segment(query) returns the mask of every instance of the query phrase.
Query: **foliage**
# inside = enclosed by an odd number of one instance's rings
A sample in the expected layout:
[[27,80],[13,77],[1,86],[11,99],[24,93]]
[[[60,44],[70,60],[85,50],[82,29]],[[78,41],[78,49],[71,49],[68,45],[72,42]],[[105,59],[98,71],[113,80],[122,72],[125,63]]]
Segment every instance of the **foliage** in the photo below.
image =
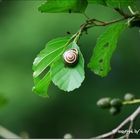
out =
[[79,57],[79,61],[77,65],[74,67],[67,67],[64,63],[61,56],[58,59],[58,60],[53,63],[51,69],[51,74],[53,83],[59,87],[61,89],[65,91],[69,91],[67,92],[74,90],[74,89],[79,87],[84,79],[85,75],[84,77],[84,60],[79,48],[75,42],[73,42],[69,44],[66,49],[72,48],[76,48],[78,49],[80,53]]
[[[70,38],[68,37],[63,37],[61,38],[53,39],[53,40],[47,43],[45,49],[41,51],[34,61],[33,66],[34,73],[33,74],[34,79],[35,87],[33,87],[33,90],[37,93],[39,93],[39,95],[46,96],[48,95],[46,94],[48,89],[48,87],[51,81],[50,70],[46,73],[44,72],[48,66],[49,68],[53,62],[61,55],[64,49],[67,45],[68,42]],[[42,74],[45,74],[40,76],[40,74],[44,73]]]
[[86,0],[82,1],[84,0],[49,0],[43,4],[39,7],[39,11],[43,12],[52,13],[67,12],[79,13],[84,12],[87,6],[87,2]]
[[[121,7],[127,7],[134,4],[136,0],[130,0],[126,1],[122,0],[115,1],[115,0],[73,0],[69,1],[69,0],[49,0],[44,3],[39,7],[39,11],[47,13],[80,13],[85,15],[85,11],[88,4],[97,4],[109,7],[112,7],[112,9],[117,11],[123,18],[115,20],[108,22],[102,21],[95,19],[87,19],[85,23],[81,25],[79,30],[75,34],[68,37],[62,37],[54,39],[47,43],[46,47],[39,54],[34,61],[33,65],[33,69],[34,73],[33,72],[34,85],[33,90],[39,95],[44,96],[48,96],[48,88],[51,82],[51,81],[57,86],[61,89],[68,92],[80,87],[80,86],[84,79],[84,59],[80,50],[79,46],[77,45],[80,37],[84,31],[86,31],[90,28],[96,26],[105,26],[110,25],[102,35],[98,39],[88,66],[94,73],[102,77],[106,77],[111,69],[110,63],[112,56],[117,46],[118,39],[123,31],[129,27],[133,27],[139,24],[140,18],[139,13],[130,14],[124,13]],[[66,65],[63,59],[63,53],[69,49],[78,48],[79,61],[74,67],[70,67]],[[127,26],[131,24],[133,26]],[[128,22],[125,21],[128,20]]]
[[[33,64],[33,68],[34,72],[33,74],[35,86],[33,89],[36,93],[39,93],[39,95],[46,96],[47,96],[46,92],[47,94],[48,87],[51,81],[52,80],[54,84],[58,86],[59,88],[64,90],[65,91],[70,91],[74,89],[79,87],[84,79],[84,62],[82,54],[80,52],[79,59],[79,63],[73,68],[64,66],[66,65],[64,64],[61,56],[63,52],[67,49],[72,48],[76,48],[80,51],[79,47],[77,45],[75,41],[71,42],[71,38],[69,37],[60,37],[62,38],[53,39],[52,41],[48,42],[45,49],[41,51],[39,55],[36,58]],[[51,69],[48,69],[50,70],[46,72],[46,68],[49,67],[51,67]]]
[[94,73],[101,76],[101,77],[105,77],[107,75],[111,68],[110,66],[110,62],[112,55],[116,48],[117,44],[118,38],[120,35],[120,33],[124,31],[125,28],[126,30],[127,24],[123,23],[118,23],[116,24],[115,24],[108,28],[98,39],[95,47],[93,52],[93,56],[91,58],[89,65],[88,65]]

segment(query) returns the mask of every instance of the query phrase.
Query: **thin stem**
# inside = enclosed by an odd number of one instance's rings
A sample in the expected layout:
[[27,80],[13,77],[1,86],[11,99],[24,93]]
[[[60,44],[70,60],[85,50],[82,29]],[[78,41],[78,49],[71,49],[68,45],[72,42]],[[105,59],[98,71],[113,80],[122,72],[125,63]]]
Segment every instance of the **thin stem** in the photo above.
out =
[[128,133],[126,133],[126,139],[128,139],[130,135],[131,131],[133,127],[133,123],[134,125],[133,121],[130,121],[130,124],[128,129]]
[[104,26],[108,25],[119,22],[124,20],[126,19],[123,18],[115,20],[109,22],[105,22],[100,24],[95,25],[97,26]]
[[126,137],[126,135],[122,135],[122,136],[117,139],[125,139]]
[[122,12],[124,11],[118,10],[121,15],[123,15],[123,18],[107,22],[103,21],[93,18],[94,19],[89,19],[85,13],[84,14],[88,20],[83,24],[82,24],[80,28],[76,34],[75,33],[73,37],[71,38],[75,39],[73,40],[77,42],[79,38],[83,31],[84,32],[85,31],[86,33],[88,29],[96,26],[105,26],[119,22],[123,21],[130,18],[136,17],[136,15],[128,15],[124,13]]
[[131,6],[128,6],[128,8],[132,15],[135,15],[135,13],[132,9]]
[[80,29],[80,33],[82,33],[84,31],[88,31],[86,30],[95,26],[105,26],[119,22],[130,18],[135,17],[135,15],[129,15],[129,16],[119,19],[107,22],[96,19],[90,19],[85,22],[87,23],[82,24]]
[[140,103],[140,99],[135,99],[131,101],[125,101],[124,100],[123,105],[127,105],[132,104]]

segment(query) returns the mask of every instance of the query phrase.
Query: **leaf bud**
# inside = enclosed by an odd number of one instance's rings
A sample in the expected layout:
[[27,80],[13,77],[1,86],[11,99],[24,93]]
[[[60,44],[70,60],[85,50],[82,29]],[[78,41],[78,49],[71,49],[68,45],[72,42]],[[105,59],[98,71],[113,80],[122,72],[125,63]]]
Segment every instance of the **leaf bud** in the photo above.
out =
[[104,97],[106,98],[102,98],[97,101],[97,106],[101,107],[102,108],[109,108],[110,106],[110,100],[112,100],[108,97]]
[[126,93],[124,97],[125,102],[126,101],[129,101],[134,100],[135,96],[134,95],[130,93]]
[[121,109],[117,107],[111,107],[109,110],[110,114],[113,115],[118,115],[116,114],[120,113]]
[[110,105],[114,107],[121,107],[122,105],[122,100],[118,98],[115,98],[110,101]]

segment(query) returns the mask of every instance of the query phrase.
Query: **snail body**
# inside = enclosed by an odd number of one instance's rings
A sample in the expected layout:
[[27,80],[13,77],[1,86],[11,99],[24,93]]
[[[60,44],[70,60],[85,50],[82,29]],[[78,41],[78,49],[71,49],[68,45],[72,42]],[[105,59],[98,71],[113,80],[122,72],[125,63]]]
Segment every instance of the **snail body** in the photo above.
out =
[[66,50],[63,54],[63,58],[66,65],[70,67],[74,67],[78,62],[79,57],[78,50],[75,48],[70,49]]

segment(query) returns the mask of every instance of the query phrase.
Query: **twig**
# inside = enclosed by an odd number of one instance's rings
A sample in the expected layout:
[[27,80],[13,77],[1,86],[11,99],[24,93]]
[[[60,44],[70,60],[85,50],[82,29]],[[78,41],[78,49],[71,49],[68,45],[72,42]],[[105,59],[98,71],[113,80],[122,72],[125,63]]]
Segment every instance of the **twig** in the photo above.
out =
[[128,15],[124,17],[119,19],[106,22],[107,21],[103,21],[96,19],[89,19],[85,22],[87,23],[82,24],[80,30],[77,32],[79,32],[79,36],[83,31],[88,31],[86,30],[95,26],[105,26],[119,22],[127,19],[135,17],[135,15]]
[[130,122],[130,124],[129,128],[130,130],[132,126],[134,121],[136,118],[137,117],[140,115],[140,106],[127,118],[117,127],[111,131],[107,133],[100,135],[94,138],[100,139],[103,138],[107,138],[115,135],[116,133],[117,135],[118,130],[119,130],[128,123]]
[[128,133],[126,133],[125,137],[126,135],[126,139],[128,139],[130,135],[130,133],[133,127],[134,122],[132,121],[130,121],[130,124],[128,129]]
[[135,13],[132,9],[131,6],[128,6],[128,8],[132,15],[135,15]]
[[8,139],[12,139],[10,138],[14,139],[18,139],[21,138],[21,137],[15,134],[7,129],[0,125],[0,137]]
[[79,31],[78,29],[78,33],[77,31],[74,35],[73,34],[72,41],[73,39],[77,42],[82,33],[85,32],[87,33],[87,30],[90,28],[97,26],[105,26],[119,22],[125,20],[134,18],[139,15],[140,15],[140,14],[134,15],[128,15],[124,13],[119,8],[118,12],[122,15],[123,15],[123,18],[118,19],[106,22],[107,21],[103,21],[93,18],[94,19],[89,19],[89,17],[87,17],[87,16],[84,12],[84,15],[87,19],[85,23],[81,25]]
[[124,105],[134,104],[139,103],[140,105],[140,99],[135,99],[131,101],[124,101],[123,104]]
[[100,24],[95,23],[98,22],[99,22],[99,20],[96,20],[94,23],[95,26],[105,26],[115,23],[125,20],[126,19],[122,18],[120,19],[119,19],[107,22],[100,21],[100,23]]

